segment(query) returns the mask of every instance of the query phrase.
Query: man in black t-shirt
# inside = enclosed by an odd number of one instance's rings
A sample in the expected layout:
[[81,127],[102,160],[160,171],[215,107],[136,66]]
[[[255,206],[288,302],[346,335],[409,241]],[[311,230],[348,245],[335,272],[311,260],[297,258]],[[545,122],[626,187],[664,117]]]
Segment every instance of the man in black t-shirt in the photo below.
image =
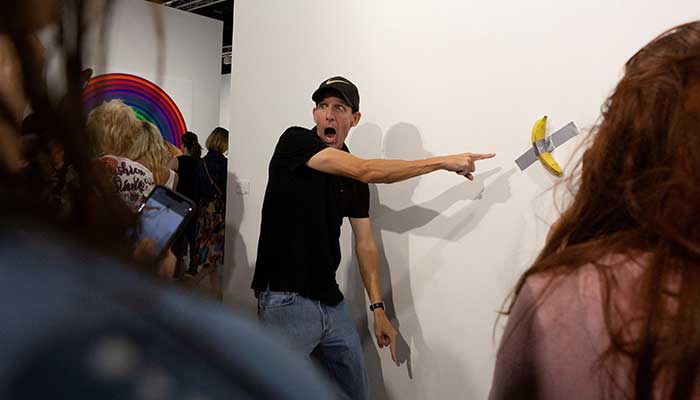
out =
[[484,154],[465,153],[413,161],[393,160],[364,160],[350,154],[344,142],[351,128],[357,125],[360,119],[358,90],[354,84],[342,77],[334,77],[322,82],[312,96],[314,102],[313,115],[316,126],[311,130],[298,127],[288,128],[280,138],[269,165],[269,179],[264,199],[255,273],[252,284],[258,299],[258,314],[262,324],[288,338],[292,346],[307,354],[314,353],[321,360],[344,395],[352,399],[368,399],[367,377],[359,337],[343,301],[335,276],[341,257],[339,239],[342,219],[348,216],[355,238],[355,249],[363,282],[369,297],[374,318],[374,331],[379,347],[390,346],[392,359],[396,361],[396,332],[386,315],[381,298],[378,253],[369,218],[369,182],[393,183],[442,169],[473,179],[475,161],[493,157],[494,153]]

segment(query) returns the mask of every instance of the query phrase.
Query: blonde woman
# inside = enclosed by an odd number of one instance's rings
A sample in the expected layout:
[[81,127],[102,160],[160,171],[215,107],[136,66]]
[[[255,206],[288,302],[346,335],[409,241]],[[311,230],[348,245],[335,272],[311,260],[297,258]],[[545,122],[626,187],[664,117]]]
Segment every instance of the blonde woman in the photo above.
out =
[[177,147],[173,144],[167,141],[165,141],[165,143],[168,149],[169,159],[169,161],[175,159],[180,156],[183,155],[183,151]]
[[120,100],[112,100],[102,104],[91,111],[87,118],[87,129],[89,133],[90,144],[89,149],[93,157],[97,159],[98,165],[105,167],[106,178],[113,182],[114,189],[132,210],[136,210],[143,202],[155,185],[153,174],[151,170],[130,156],[129,151],[134,145],[137,137],[142,129],[142,124],[131,107],[127,106]]
[[206,155],[198,165],[196,175],[196,196],[199,200],[197,217],[195,246],[194,255],[191,261],[189,273],[194,273],[200,264],[205,268],[212,267],[208,272],[213,289],[218,297],[222,297],[218,274],[213,273],[217,267],[223,264],[226,196],[227,159],[224,154],[228,151],[228,130],[217,126],[210,134],[205,143],[208,151]]
[[170,152],[157,127],[149,121],[141,121],[141,132],[137,136],[131,148],[127,154],[129,158],[133,159],[147,167],[154,175],[155,184],[162,185],[174,190],[177,185],[178,179],[177,173],[166,167],[170,157]]

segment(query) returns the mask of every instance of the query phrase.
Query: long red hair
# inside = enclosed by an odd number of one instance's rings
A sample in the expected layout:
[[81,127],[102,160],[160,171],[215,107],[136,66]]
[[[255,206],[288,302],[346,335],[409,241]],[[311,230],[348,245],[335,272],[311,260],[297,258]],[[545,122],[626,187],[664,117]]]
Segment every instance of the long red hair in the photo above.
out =
[[[610,350],[601,357],[601,366],[625,358],[633,368],[628,374],[635,386],[634,396],[638,399],[650,398],[661,381],[673,399],[689,398],[698,389],[700,376],[700,20],[673,28],[657,37],[638,52],[626,63],[625,74],[602,108],[602,118],[589,137],[589,144],[568,184],[575,193],[572,201],[550,233],[548,240],[535,262],[520,278],[507,311],[509,313],[528,277],[544,273],[552,278],[573,272],[587,264],[594,264],[601,278],[604,317],[611,340]],[[614,254],[634,257],[640,254],[649,255],[642,274],[642,289],[635,299],[628,299],[643,318],[639,335],[634,341],[623,338],[621,322],[613,317],[613,273],[618,265],[604,265],[599,261]]]

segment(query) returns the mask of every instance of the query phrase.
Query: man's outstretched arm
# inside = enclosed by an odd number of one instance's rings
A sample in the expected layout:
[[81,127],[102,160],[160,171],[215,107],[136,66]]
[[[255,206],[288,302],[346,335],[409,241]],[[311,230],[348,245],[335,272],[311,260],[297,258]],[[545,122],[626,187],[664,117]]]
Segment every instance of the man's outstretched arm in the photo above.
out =
[[[371,223],[369,218],[349,218],[352,227],[355,239],[355,252],[357,256],[360,273],[371,304],[377,303],[382,301],[380,290],[380,279],[378,250],[372,232]],[[393,361],[397,362],[396,347],[396,339],[397,333],[387,316],[385,310],[381,308],[377,308],[373,311],[374,321],[374,333],[380,349],[389,345]]]
[[494,157],[495,153],[480,154],[470,153],[431,157],[426,159],[413,161],[376,159],[365,160],[344,151],[329,147],[317,153],[308,160],[307,165],[311,168],[322,172],[349,177],[365,183],[391,183],[405,180],[439,170],[451,171],[464,176],[472,180],[476,161]]

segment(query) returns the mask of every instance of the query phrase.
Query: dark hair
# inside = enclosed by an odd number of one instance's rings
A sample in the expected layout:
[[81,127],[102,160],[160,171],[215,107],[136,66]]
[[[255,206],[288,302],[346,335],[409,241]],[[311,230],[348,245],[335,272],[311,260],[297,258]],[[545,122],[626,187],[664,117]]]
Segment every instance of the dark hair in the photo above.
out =
[[[552,278],[570,273],[588,263],[594,266],[601,280],[604,318],[612,344],[598,362],[611,373],[623,360],[630,361],[629,377],[634,386],[636,399],[654,398],[654,389],[664,384],[674,399],[690,398],[696,390],[700,371],[700,218],[700,68],[700,20],[673,28],[654,39],[626,62],[625,74],[603,106],[601,122],[589,135],[590,146],[579,161],[577,176],[570,178],[569,189],[575,194],[572,203],[553,227],[547,242],[534,263],[521,277],[516,287],[507,312],[511,311],[514,303],[528,277],[543,273]],[[613,294],[616,288],[614,275],[625,262],[612,264],[601,261],[607,255],[623,255],[628,261],[645,254],[650,256],[642,265],[641,285],[636,297],[628,299],[635,314],[620,317]],[[633,317],[640,328],[631,341],[625,326]]]
[[[22,84],[21,93],[34,113],[27,122],[26,130],[39,136],[36,145],[31,148],[31,157],[24,156],[26,165],[19,170],[0,160],[0,219],[25,224],[29,222],[66,235],[91,247],[124,257],[130,256],[131,250],[126,234],[136,221],[135,215],[116,195],[112,183],[90,157],[87,144],[89,140],[85,125],[85,115],[82,102],[82,88],[84,77],[81,73],[83,30],[85,23],[84,2],[76,0],[72,6],[63,11],[73,13],[72,18],[60,18],[61,13],[35,13],[22,2],[16,2],[4,9],[0,21],[0,32],[9,43],[10,58],[15,58]],[[43,53],[37,50],[38,41],[33,32],[49,23],[60,23],[60,36],[56,50],[60,52],[64,61],[61,79],[65,80],[67,88],[64,98],[58,102],[50,101],[42,71]],[[64,162],[71,167],[73,184],[66,186],[63,195],[72,206],[69,210],[61,210],[59,204],[46,201],[45,187],[51,181],[51,172],[33,160],[48,158],[51,150],[48,143],[58,146],[65,151]],[[0,135],[10,140],[20,134],[20,125],[12,111],[12,106],[5,96],[0,96]],[[60,2],[51,2],[59,10]],[[63,32],[75,32],[69,36]]]
[[196,134],[187,130],[181,137],[183,145],[188,151],[191,157],[198,159],[201,157],[201,150],[202,150],[201,146],[198,142],[198,138]]

